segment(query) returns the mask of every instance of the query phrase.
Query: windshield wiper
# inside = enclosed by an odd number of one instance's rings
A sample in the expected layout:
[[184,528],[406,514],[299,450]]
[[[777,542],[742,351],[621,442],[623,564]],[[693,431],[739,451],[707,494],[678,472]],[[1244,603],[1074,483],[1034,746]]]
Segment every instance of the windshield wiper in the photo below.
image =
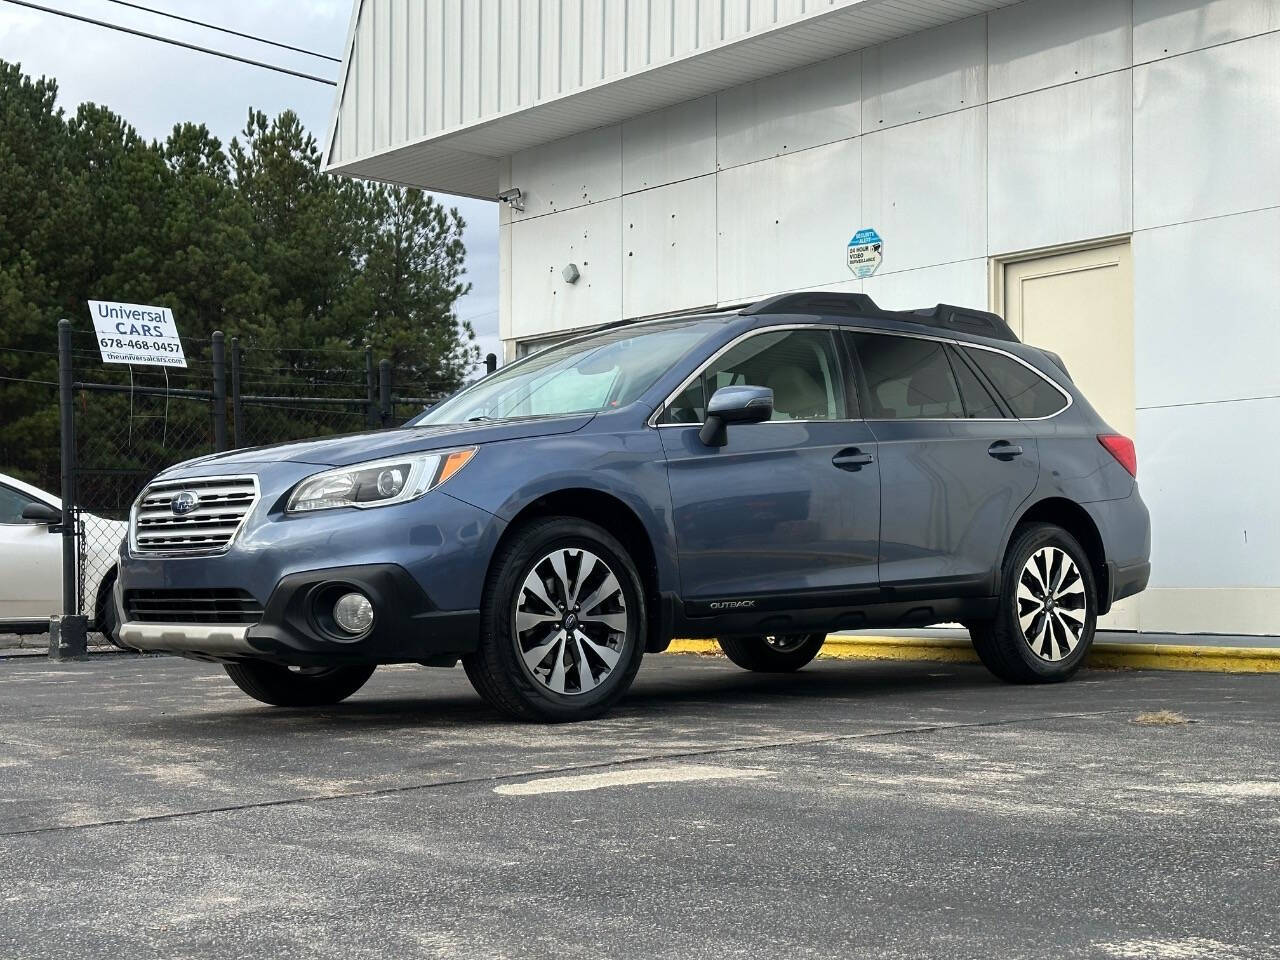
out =
[[479,415],[468,418],[467,422],[491,422],[495,419],[488,416]]

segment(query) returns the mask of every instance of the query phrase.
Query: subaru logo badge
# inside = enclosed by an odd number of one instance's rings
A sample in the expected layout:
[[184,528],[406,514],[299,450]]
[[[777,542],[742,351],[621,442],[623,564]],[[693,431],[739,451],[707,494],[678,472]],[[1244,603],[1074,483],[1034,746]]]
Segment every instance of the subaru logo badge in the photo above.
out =
[[179,516],[190,513],[198,505],[198,498],[194,493],[187,491],[182,491],[173,497],[170,505],[172,513]]

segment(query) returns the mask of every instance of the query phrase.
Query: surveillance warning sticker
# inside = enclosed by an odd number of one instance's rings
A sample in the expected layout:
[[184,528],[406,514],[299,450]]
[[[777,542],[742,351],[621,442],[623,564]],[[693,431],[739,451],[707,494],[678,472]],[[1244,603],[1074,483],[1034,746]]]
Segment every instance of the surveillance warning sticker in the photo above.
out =
[[172,312],[170,308],[128,303],[107,302],[88,300],[103,362],[136,365],[156,365],[178,367],[187,367],[182,344],[177,331]]
[[857,231],[850,240],[847,250],[848,266],[853,275],[860,279],[872,276],[881,264],[883,241],[875,229],[864,228]]

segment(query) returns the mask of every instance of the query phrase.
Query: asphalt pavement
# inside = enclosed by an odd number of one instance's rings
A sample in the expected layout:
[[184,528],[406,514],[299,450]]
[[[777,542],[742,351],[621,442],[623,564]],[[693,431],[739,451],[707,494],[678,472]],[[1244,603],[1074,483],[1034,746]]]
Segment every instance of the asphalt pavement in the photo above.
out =
[[[0,958],[487,957],[881,957],[1226,960],[1280,956],[1280,676],[1092,671],[1057,687],[1005,687],[973,665],[820,661],[792,677],[750,675],[717,658],[650,656],[630,696],[604,720],[555,727],[509,723],[484,708],[458,669],[385,668],[348,704],[314,711],[269,709],[245,698],[214,664],[107,654],[87,663],[59,664],[36,658],[0,660]],[[1168,710],[1167,724],[1136,723]]]

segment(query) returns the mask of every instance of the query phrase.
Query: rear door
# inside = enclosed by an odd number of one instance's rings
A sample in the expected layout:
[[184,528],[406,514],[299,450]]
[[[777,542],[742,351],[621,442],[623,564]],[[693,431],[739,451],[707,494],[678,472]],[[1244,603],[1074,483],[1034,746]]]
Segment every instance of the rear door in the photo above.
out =
[[61,611],[61,537],[50,533],[47,525],[23,520],[20,515],[25,506],[39,502],[33,497],[6,484],[0,484],[0,621],[41,620]]
[[[876,589],[880,489],[875,439],[851,405],[856,402],[836,332],[819,326],[755,331],[722,353],[667,406],[659,430],[667,459],[683,595],[692,615],[715,612],[714,602],[738,598],[765,598],[773,609],[818,600],[821,596]],[[721,386],[746,384],[768,387],[774,392],[774,416],[769,422],[729,426],[725,447],[708,447],[697,437],[708,397]]]
[[1007,410],[973,371],[945,342],[927,337],[851,331],[845,335],[859,366],[863,409],[879,448],[882,490],[879,571],[882,586],[917,590],[925,595],[966,596],[990,592],[990,575],[1000,561],[1004,534],[1016,510],[1030,496],[1038,479],[1038,448],[1030,427],[1006,415]]

